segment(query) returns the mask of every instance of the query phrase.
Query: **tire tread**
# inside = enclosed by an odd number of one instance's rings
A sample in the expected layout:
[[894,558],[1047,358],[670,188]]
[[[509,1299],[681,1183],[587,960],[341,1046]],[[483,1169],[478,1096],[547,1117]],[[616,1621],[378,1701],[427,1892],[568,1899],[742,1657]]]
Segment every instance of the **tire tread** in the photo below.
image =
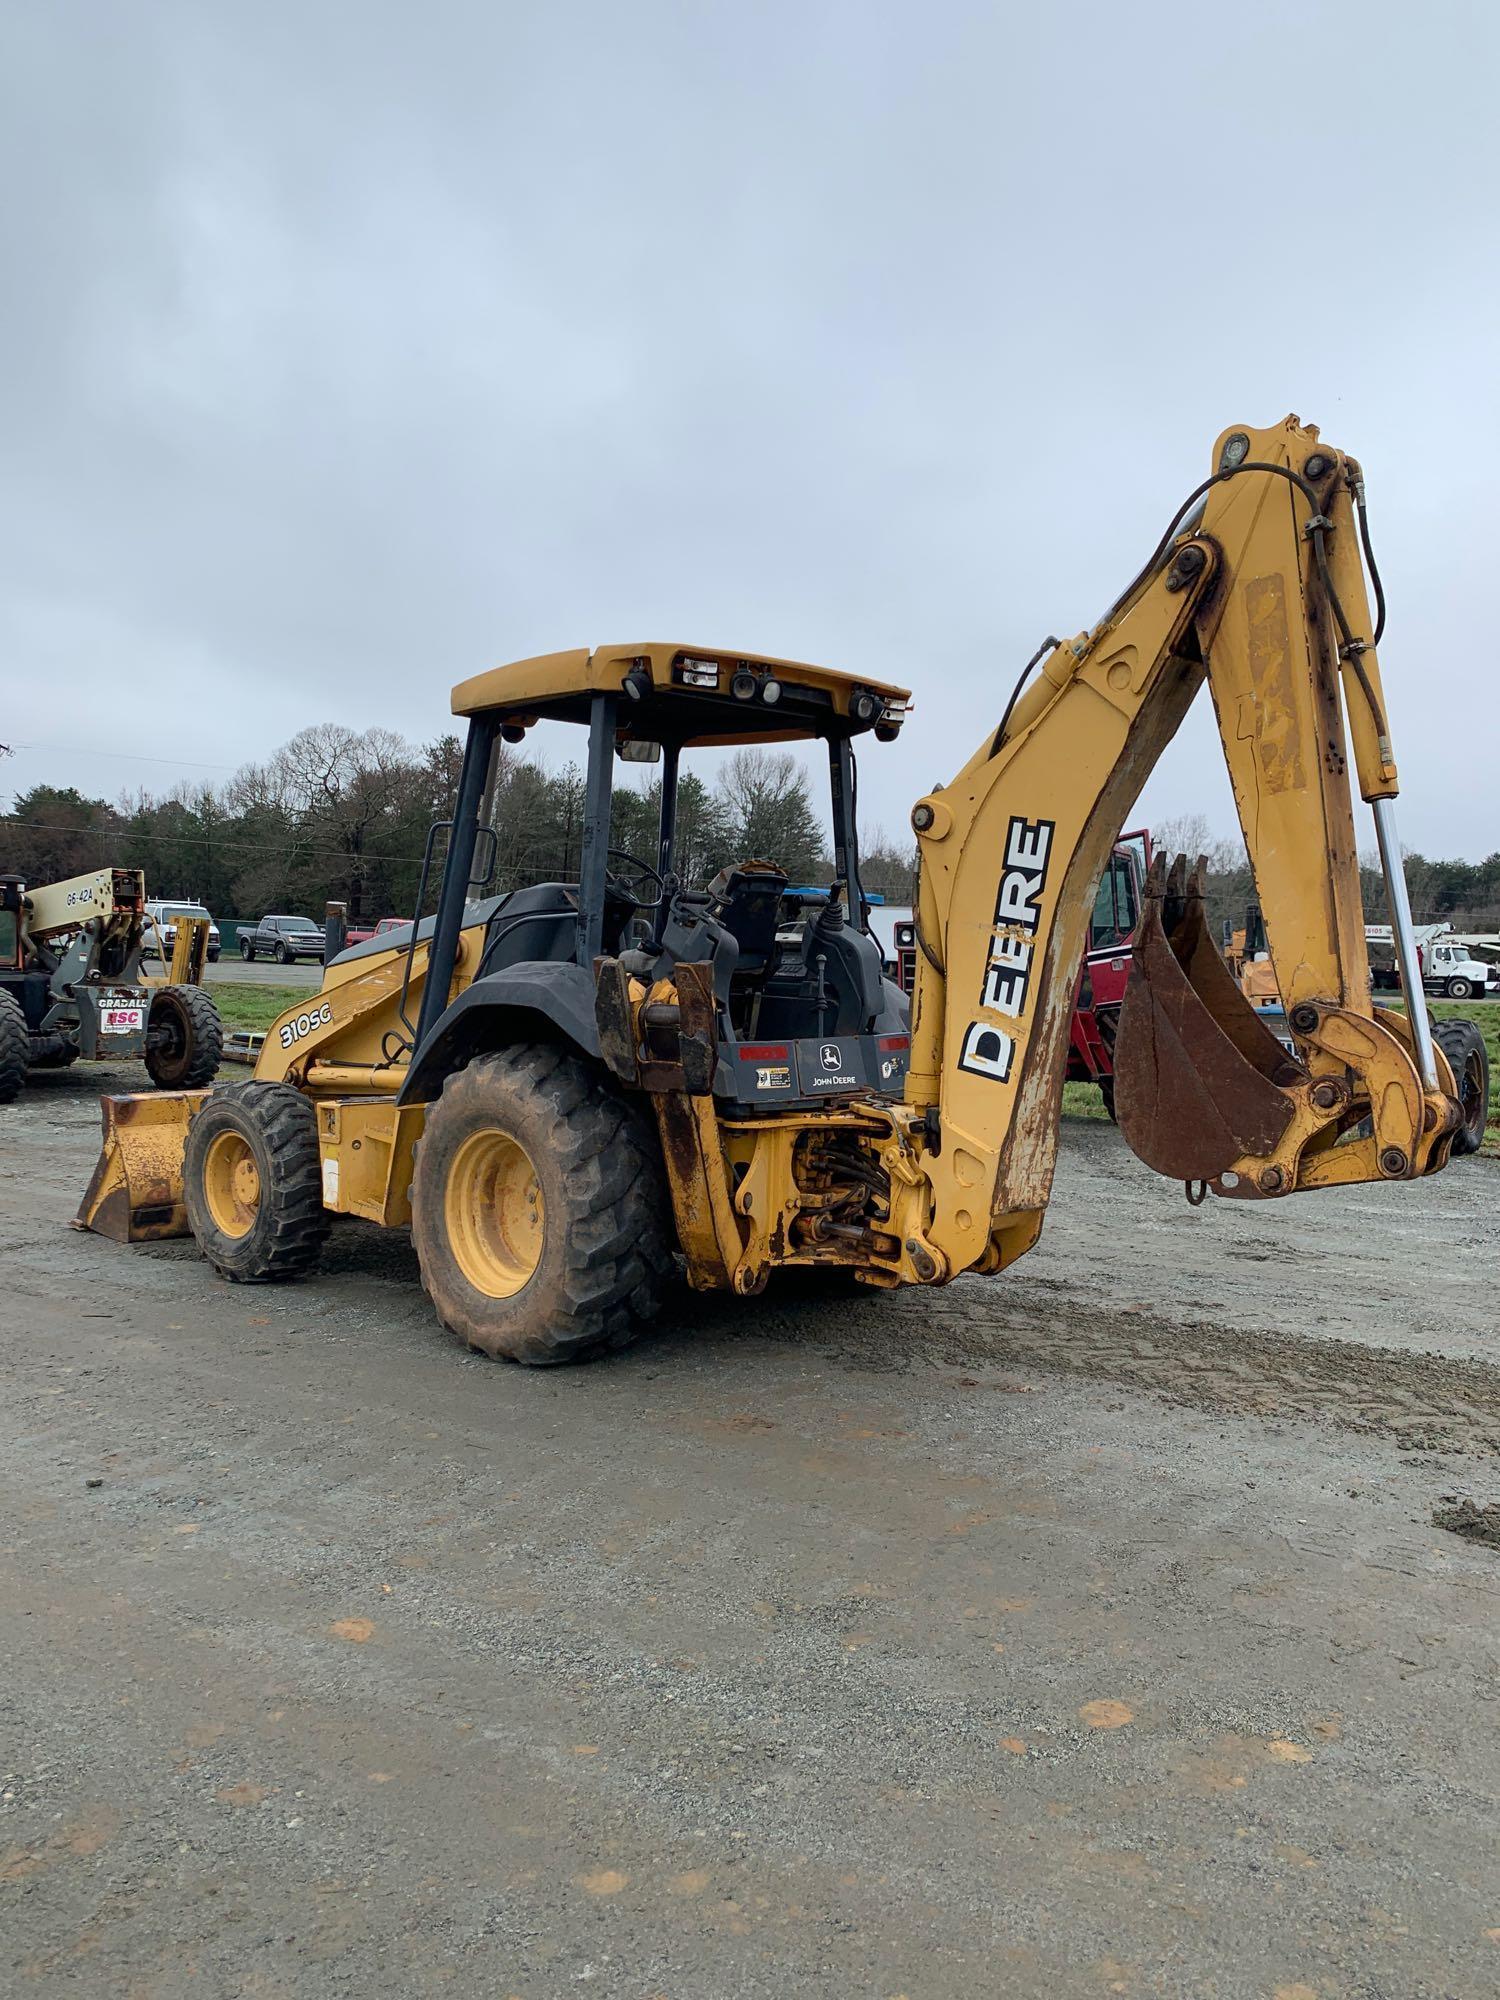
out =
[[8,1104],[16,1099],[24,1086],[30,1059],[30,1036],[25,1016],[20,1006],[9,993],[0,992],[0,1104]]
[[584,1361],[630,1343],[658,1308],[663,1291],[675,1272],[675,1251],[659,1149],[645,1115],[585,1060],[554,1044],[522,1044],[478,1059],[448,1077],[427,1122],[461,1113],[471,1101],[491,1096],[497,1080],[539,1098],[552,1133],[565,1191],[565,1213],[556,1219],[563,1233],[564,1257],[559,1281],[548,1296],[537,1295],[517,1333],[488,1337],[456,1301],[444,1296],[443,1275],[422,1258],[422,1282],[445,1324],[479,1350],[534,1366]]

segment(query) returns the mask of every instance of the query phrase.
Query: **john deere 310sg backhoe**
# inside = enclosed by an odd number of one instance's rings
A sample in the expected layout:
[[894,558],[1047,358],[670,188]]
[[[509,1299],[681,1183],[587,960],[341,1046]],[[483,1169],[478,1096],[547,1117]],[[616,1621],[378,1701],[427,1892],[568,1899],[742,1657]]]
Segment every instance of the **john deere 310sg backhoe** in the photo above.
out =
[[[1365,494],[1358,464],[1294,420],[1220,436],[1210,470],[1138,575],[1094,629],[1044,647],[1002,716],[953,780],[918,801],[920,957],[911,1019],[867,929],[856,842],[854,739],[897,737],[909,698],[901,688],[778,660],[663,643],[562,653],[486,672],[453,692],[469,734],[434,917],[331,958],[320,992],[273,1027],[251,1081],[218,1090],[108,1099],[105,1149],[78,1220],[122,1240],[191,1232],[218,1272],[244,1282],[290,1277],[311,1267],[336,1214],[409,1228],[440,1318],[476,1348],[532,1363],[581,1357],[625,1342],[654,1309],[680,1255],[692,1286],[755,1295],[780,1266],[834,1266],[877,1288],[1001,1272],[1036,1242],[1052,1182],[1069,1017],[1096,890],[1122,821],[1203,681],[1208,680],[1295,1050],[1266,1032],[1207,939],[1197,878],[1158,869],[1150,885],[1115,1053],[1118,1123],[1138,1155],[1192,1192],[1254,1201],[1355,1181],[1410,1182],[1445,1165],[1460,1118],[1453,1073],[1424,1008],[1391,805],[1398,787],[1361,556]],[[696,890],[673,874],[678,761],[685,748],[818,738],[829,753],[836,879],[827,898],[798,903],[779,868],[753,856]],[[497,747],[547,718],[588,729],[587,819],[579,878],[487,897],[486,793]],[[1373,806],[1409,1006],[1403,1015],[1371,1004],[1347,760],[1360,791]],[[650,859],[607,848],[615,756],[659,761],[663,782],[658,849]]]

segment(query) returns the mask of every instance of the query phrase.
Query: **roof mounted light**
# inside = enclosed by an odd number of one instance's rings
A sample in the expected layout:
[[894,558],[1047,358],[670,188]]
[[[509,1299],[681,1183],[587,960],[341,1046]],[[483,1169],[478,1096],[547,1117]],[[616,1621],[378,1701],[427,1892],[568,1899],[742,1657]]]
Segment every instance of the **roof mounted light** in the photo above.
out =
[[622,683],[623,691],[631,700],[639,702],[652,691],[653,683],[649,669],[643,663],[638,661],[627,671]]
[[881,704],[874,694],[866,690],[860,689],[850,696],[849,711],[851,719],[862,726],[868,725],[875,720],[880,711]]
[[750,701],[755,697],[758,685],[756,677],[748,668],[742,666],[733,673],[730,684],[730,692],[737,701]]
[[717,690],[719,683],[719,667],[716,661],[683,656],[676,667],[676,675],[681,685],[702,690]]
[[768,676],[761,684],[760,689],[761,700],[768,705],[774,705],[780,701],[783,692],[781,683],[773,677]]

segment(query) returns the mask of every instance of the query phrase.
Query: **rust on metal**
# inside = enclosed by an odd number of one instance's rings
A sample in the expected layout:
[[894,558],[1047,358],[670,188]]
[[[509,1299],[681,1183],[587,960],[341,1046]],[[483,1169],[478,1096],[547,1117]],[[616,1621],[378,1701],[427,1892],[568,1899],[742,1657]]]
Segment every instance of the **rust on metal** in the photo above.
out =
[[176,1093],[151,1092],[100,1099],[103,1147],[73,1225],[124,1243],[183,1236],[189,1233],[183,1198],[183,1151],[189,1125],[209,1094],[206,1090]]
[[1202,885],[1197,871],[1187,880],[1182,856],[1168,879],[1161,854],[1153,861],[1115,1044],[1115,1107],[1120,1130],[1139,1158],[1164,1176],[1187,1181],[1213,1181],[1239,1158],[1272,1154],[1294,1114],[1295,1104],[1285,1088],[1305,1075],[1260,1023],[1217,960],[1203,926]]

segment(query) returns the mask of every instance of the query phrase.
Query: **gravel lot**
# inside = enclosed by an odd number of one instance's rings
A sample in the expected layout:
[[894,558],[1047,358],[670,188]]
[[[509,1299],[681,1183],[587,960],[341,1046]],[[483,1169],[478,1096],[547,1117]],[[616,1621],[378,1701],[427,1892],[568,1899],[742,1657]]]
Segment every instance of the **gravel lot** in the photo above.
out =
[[1500,1371],[1495,1365],[1500,1166],[1464,1161],[1432,1184],[1191,1211],[1102,1125],[1069,1125],[1043,1246],[1005,1279],[850,1303],[787,1285],[754,1305],[681,1300],[649,1342],[606,1366],[532,1374],[468,1358],[431,1320],[406,1241],[344,1225],[318,1278],[291,1288],[228,1288],[182,1242],[128,1250],[66,1230],[96,1152],[96,1089],[136,1087],[139,1071],[50,1074],[0,1116],[0,1500],[0,1924],[14,1992],[120,1996],[449,1994],[739,2000],[739,1996],[1189,1996],[1197,2000],[1490,2000],[1500,1987],[1500,1551],[1432,1525],[1445,1495],[1500,1499]]

